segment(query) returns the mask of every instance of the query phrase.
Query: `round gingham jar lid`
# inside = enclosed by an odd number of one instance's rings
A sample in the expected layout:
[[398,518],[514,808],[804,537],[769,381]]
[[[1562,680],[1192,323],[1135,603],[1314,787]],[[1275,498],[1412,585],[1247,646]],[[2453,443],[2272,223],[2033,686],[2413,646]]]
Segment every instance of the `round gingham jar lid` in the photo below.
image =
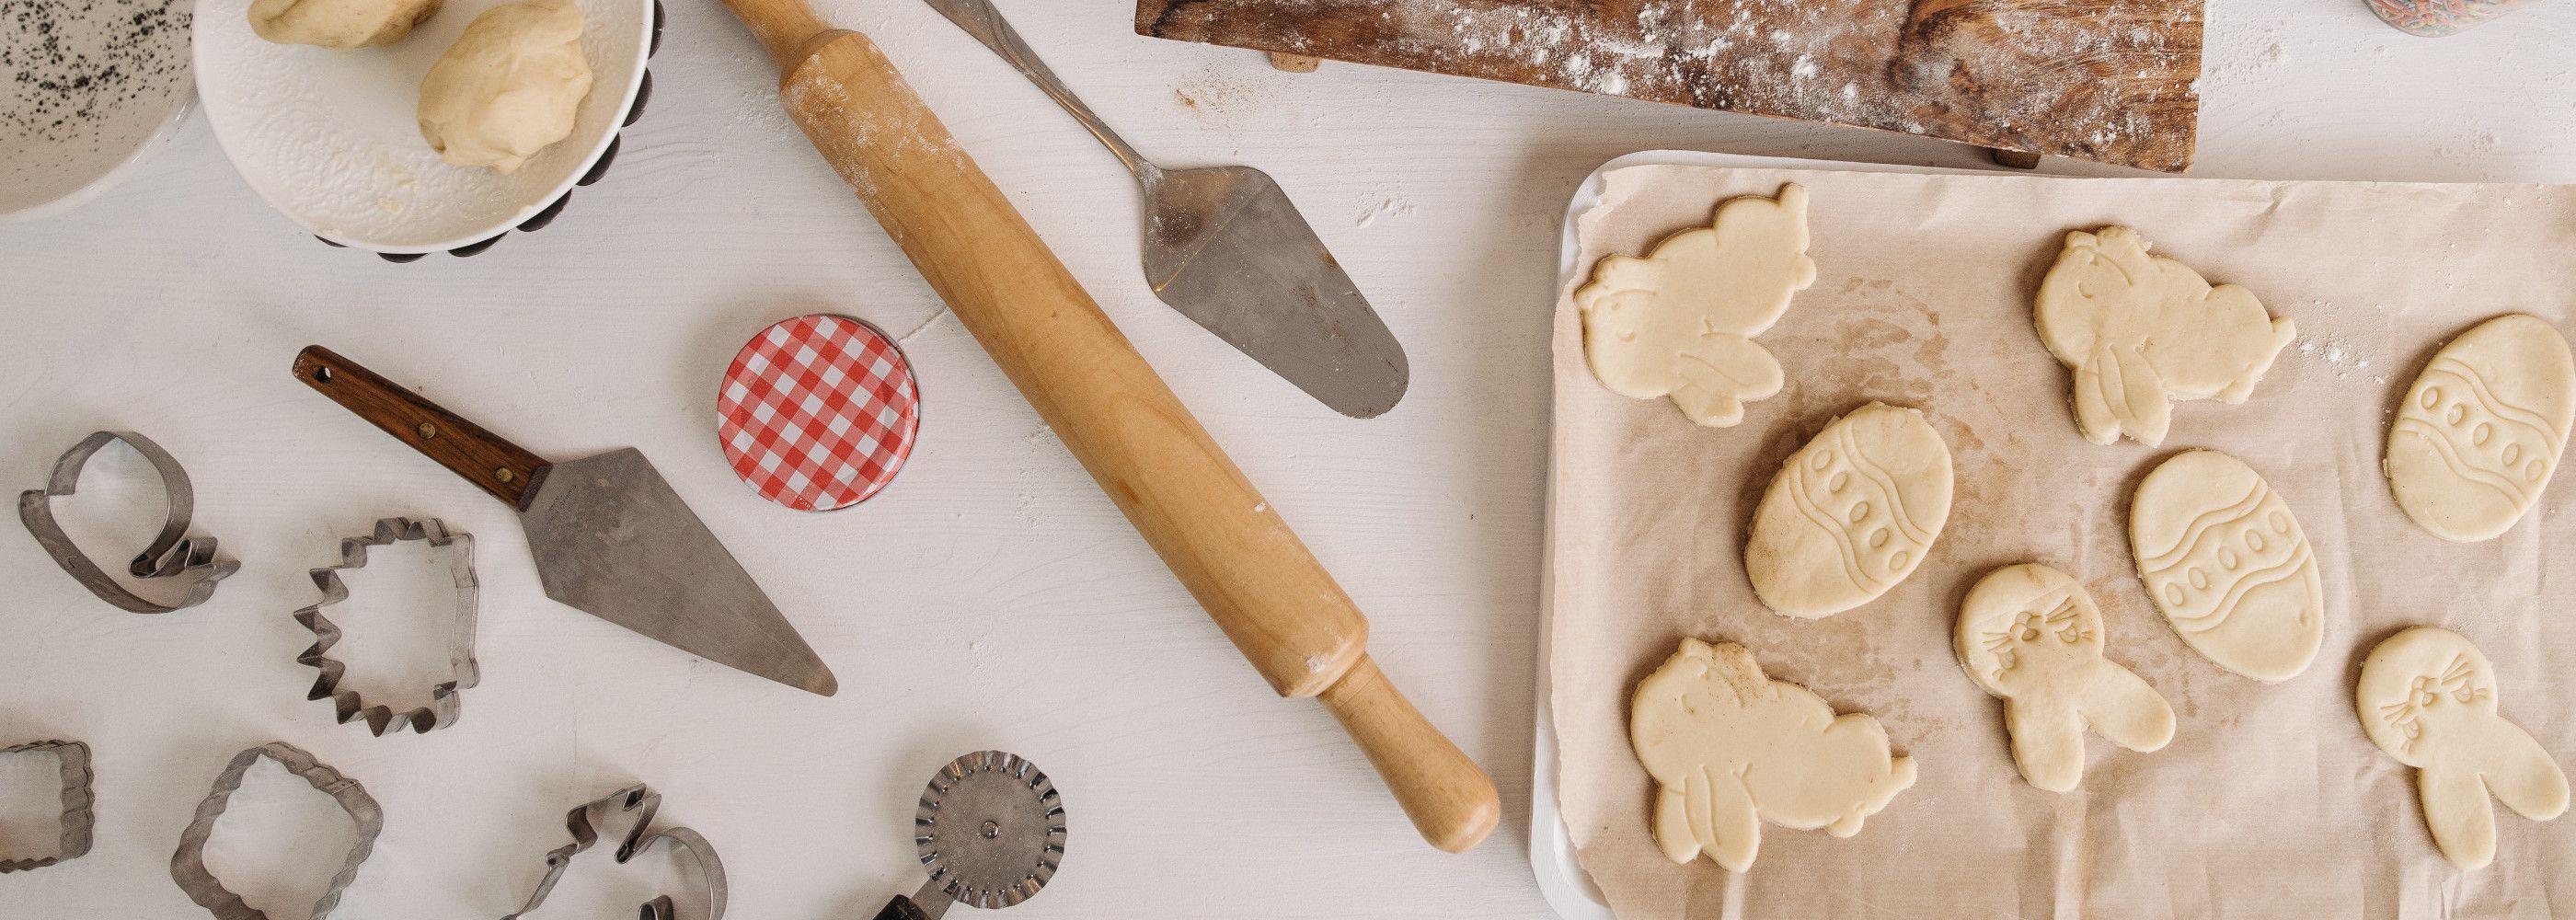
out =
[[753,338],[740,350],[725,373],[718,400],[720,442],[734,471],[762,497],[796,510],[827,511],[849,507],[872,497],[895,478],[915,443],[919,414],[918,390],[908,362],[895,342],[871,325],[848,317],[818,314],[778,322]]

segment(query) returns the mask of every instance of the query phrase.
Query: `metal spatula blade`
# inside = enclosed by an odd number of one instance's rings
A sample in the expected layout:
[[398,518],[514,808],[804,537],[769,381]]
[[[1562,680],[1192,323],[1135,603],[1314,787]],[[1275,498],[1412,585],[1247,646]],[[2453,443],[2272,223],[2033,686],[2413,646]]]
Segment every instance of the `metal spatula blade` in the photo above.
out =
[[1336,411],[1362,419],[1384,414],[1403,397],[1410,379],[1404,350],[1284,192],[1268,174],[1246,166],[1178,170],[1147,169],[1142,175],[1146,198],[1143,262],[1149,284],[1164,302]]
[[1399,402],[1410,381],[1404,350],[1276,182],[1259,170],[1237,166],[1167,171],[1144,159],[1069,90],[987,0],[925,0],[1027,77],[1115,154],[1138,179],[1145,191],[1143,261],[1150,284],[1163,301],[1337,412],[1363,419],[1383,414]]

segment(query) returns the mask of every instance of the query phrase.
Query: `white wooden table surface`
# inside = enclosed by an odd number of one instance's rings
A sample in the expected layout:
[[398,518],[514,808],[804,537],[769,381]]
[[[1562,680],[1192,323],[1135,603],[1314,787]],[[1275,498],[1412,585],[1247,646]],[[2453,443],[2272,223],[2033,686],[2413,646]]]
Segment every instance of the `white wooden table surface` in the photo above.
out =
[[[0,879],[7,917],[202,917],[168,879],[167,860],[196,800],[231,752],[276,738],[303,746],[361,780],[387,808],[387,830],[339,913],[348,917],[499,917],[518,906],[571,806],[639,779],[668,794],[663,813],[715,840],[731,873],[736,918],[860,917],[920,881],[906,824],[921,782],[951,755],[994,746],[1031,756],[1065,790],[1072,834],[1065,870],[1015,917],[1547,916],[1526,864],[1549,313],[1560,211],[1580,177],[1612,155],[1657,147],[1974,166],[1976,152],[1937,142],[1337,64],[1309,76],[1274,72],[1258,54],[1134,37],[1127,0],[1003,0],[1002,5],[1070,83],[1149,155],[1175,164],[1254,163],[1282,181],[1411,351],[1413,391],[1391,415],[1363,422],[1333,415],[1155,301],[1138,279],[1133,185],[1102,150],[1005,66],[916,2],[826,2],[827,19],[870,32],[1373,618],[1377,660],[1501,785],[1505,825],[1472,855],[1440,855],[1419,842],[1358,752],[1319,705],[1273,698],[778,111],[767,58],[713,0],[672,0],[653,102],[605,183],[580,192],[559,223],[475,257],[394,265],[316,243],[258,201],[222,157],[199,115],[128,182],[92,205],[44,222],[0,226],[0,486],[37,487],[57,454],[91,429],[132,428],[160,440],[196,477],[200,523],[247,567],[202,608],[150,618],[93,601],[11,525],[0,543],[0,742],[66,735],[97,749],[98,846],[76,863]],[[2576,3],[2546,3],[2457,38],[2419,40],[2383,27],[2355,0],[2216,0],[2209,30],[2198,175],[2276,178],[2576,181]],[[289,379],[291,354],[324,342],[547,456],[640,446],[727,541],[841,676],[838,698],[813,698],[700,662],[543,599],[509,511]],[[771,320],[825,309],[861,315],[908,339],[927,400],[920,447],[894,488],[855,511],[811,517],[763,504],[734,480],[712,439],[714,380],[737,345]],[[286,615],[313,598],[304,569],[334,561],[336,539],[390,514],[438,516],[481,538],[483,680],[452,730],[376,740],[305,699],[304,634]],[[217,846],[218,865],[259,901],[299,917],[345,838],[325,804],[263,772]],[[435,626],[357,626],[347,648],[372,678],[436,672]],[[555,916],[619,916],[658,876],[586,861],[561,894]],[[44,775],[0,762],[0,846],[41,846]],[[150,513],[75,498],[70,511],[96,527]],[[96,499],[140,474],[129,461],[103,468]],[[375,596],[435,598],[395,570]]]

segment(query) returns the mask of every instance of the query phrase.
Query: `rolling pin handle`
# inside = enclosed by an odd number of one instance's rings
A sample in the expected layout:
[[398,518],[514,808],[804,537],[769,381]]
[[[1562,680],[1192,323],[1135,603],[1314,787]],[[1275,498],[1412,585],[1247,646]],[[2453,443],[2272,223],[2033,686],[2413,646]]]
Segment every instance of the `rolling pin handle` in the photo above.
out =
[[1409,703],[1367,655],[1362,655],[1341,678],[1319,696],[1365,753],[1425,840],[1445,852],[1463,853],[1477,846],[1497,825],[1501,808],[1492,779]]

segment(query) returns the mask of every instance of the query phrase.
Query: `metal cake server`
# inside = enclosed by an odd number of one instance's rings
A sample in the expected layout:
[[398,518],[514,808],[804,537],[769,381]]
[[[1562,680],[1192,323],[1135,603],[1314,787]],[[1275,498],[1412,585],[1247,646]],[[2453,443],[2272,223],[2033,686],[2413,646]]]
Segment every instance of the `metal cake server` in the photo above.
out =
[[1145,198],[1143,264],[1150,286],[1168,304],[1337,412],[1364,419],[1385,413],[1402,398],[1410,378],[1405,351],[1272,177],[1245,165],[1168,171],[1146,160],[1118,136],[1062,83],[987,0],[924,0],[1035,83],[1108,148],[1140,180]]
[[319,345],[300,351],[292,367],[298,380],[518,510],[546,596],[716,663],[828,697],[838,691],[835,677],[743,568],[638,450],[627,448],[573,461],[550,462]]

